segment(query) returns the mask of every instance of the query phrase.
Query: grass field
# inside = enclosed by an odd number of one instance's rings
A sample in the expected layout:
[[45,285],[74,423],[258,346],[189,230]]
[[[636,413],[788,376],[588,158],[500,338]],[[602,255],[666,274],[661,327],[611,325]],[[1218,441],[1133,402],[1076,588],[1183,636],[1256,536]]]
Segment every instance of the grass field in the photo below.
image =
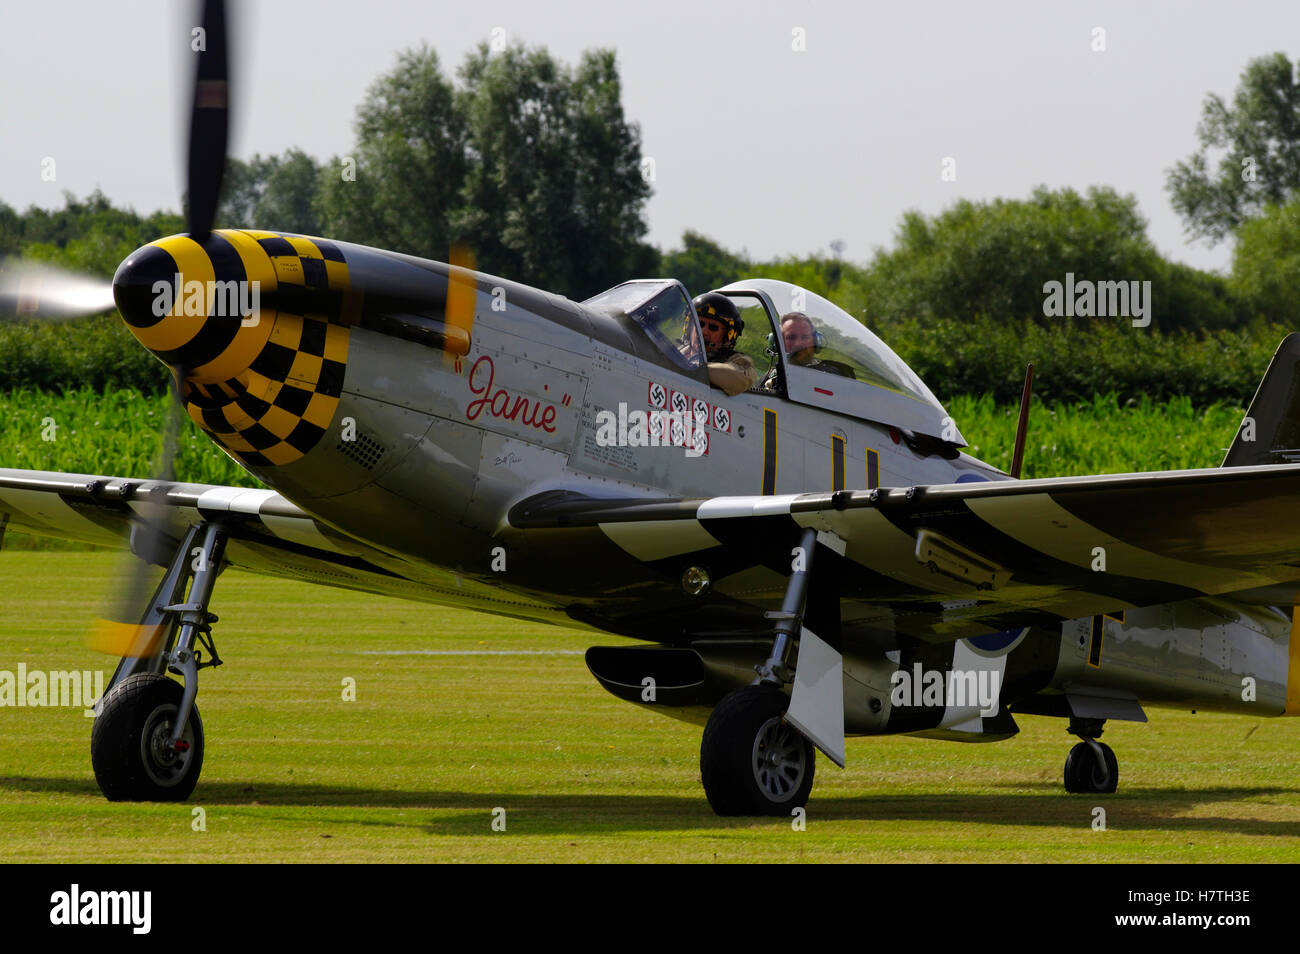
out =
[[[98,391],[82,389],[59,394],[33,390],[17,390],[0,394],[0,467],[79,473],[108,473],[114,476],[147,476],[156,472],[154,463],[160,451],[170,398],[166,394],[150,396],[131,390]],[[183,414],[175,463],[178,480],[253,487],[261,485],[224,453]]]
[[[226,666],[201,673],[199,701],[208,741],[203,775],[190,802],[178,805],[110,804],[99,795],[89,764],[89,722],[78,709],[0,708],[0,860],[11,861],[836,861],[1266,862],[1300,860],[1300,721],[1152,711],[1150,725],[1110,723],[1105,737],[1120,758],[1120,792],[1113,796],[1066,796],[1059,776],[1071,739],[1060,721],[1022,716],[1022,734],[1002,744],[965,745],[901,738],[849,740],[847,771],[822,760],[802,833],[783,820],[721,820],[709,810],[698,780],[699,730],[619,702],[599,688],[581,661],[585,646],[620,640],[230,572],[219,581],[212,609],[222,617],[215,631]],[[111,553],[0,552],[0,670],[113,668],[113,661],[85,650],[82,637],[109,592],[117,557]],[[341,701],[344,678],[356,679],[356,702]],[[492,831],[492,809],[505,808],[506,831]],[[1105,807],[1107,831],[1092,829],[1096,806]],[[204,809],[206,831],[193,831],[195,807]]]

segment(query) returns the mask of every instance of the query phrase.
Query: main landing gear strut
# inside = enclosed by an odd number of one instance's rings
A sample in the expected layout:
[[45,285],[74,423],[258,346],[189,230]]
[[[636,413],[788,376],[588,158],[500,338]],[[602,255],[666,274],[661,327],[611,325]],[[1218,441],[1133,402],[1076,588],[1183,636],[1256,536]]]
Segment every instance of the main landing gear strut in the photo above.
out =
[[814,781],[815,754],[813,745],[784,718],[790,701],[782,687],[794,677],[789,661],[794,641],[800,633],[816,541],[816,531],[806,529],[800,542],[806,567],[792,573],[780,611],[765,614],[775,621],[775,638],[766,662],[756,668],[758,676],[752,685],[730,692],[714,709],[707,723],[701,742],[701,777],[709,803],[718,815],[789,815],[794,808],[805,806]]
[[[143,614],[139,631],[159,633],[148,654],[123,656],[100,705],[91,738],[91,754],[95,777],[104,795],[112,801],[183,801],[192,793],[200,774],[204,752],[203,725],[195,703],[198,670],[220,665],[210,627],[218,618],[206,610],[222,565],[226,535],[220,525],[207,523],[189,529]],[[167,677],[167,671],[182,676],[183,684]]]

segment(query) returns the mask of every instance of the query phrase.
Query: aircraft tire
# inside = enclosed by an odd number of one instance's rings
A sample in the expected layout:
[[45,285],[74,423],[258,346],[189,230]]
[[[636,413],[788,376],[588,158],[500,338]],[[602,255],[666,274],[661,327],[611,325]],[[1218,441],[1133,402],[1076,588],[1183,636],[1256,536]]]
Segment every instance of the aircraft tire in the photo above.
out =
[[799,732],[781,720],[790,702],[784,693],[772,686],[750,686],[733,691],[723,698],[710,716],[701,741],[701,777],[710,806],[719,816],[789,816],[794,808],[805,806],[813,784],[815,765],[815,749]]
[[1097,742],[1104,756],[1104,766],[1098,763],[1096,752],[1088,742],[1080,742],[1070,750],[1065,764],[1064,777],[1066,790],[1071,793],[1092,794],[1108,794],[1116,792],[1118,777],[1117,759],[1112,749],[1104,743]]
[[184,801],[192,792],[200,775],[204,752],[203,728],[197,705],[193,706],[182,740],[189,743],[189,750],[178,754],[168,751],[163,742],[167,741],[184,692],[180,683],[157,673],[139,673],[128,678],[107,692],[92,730],[91,755],[95,778],[104,795],[111,801]]

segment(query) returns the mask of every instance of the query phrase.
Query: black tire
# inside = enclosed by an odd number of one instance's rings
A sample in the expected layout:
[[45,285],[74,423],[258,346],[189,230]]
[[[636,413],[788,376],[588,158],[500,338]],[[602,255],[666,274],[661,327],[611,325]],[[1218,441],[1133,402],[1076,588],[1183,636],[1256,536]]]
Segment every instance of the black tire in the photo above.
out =
[[701,744],[701,776],[709,804],[719,816],[789,816],[793,808],[805,806],[813,784],[815,765],[815,749],[800,733],[782,719],[790,701],[784,693],[772,686],[750,686],[729,693],[715,708],[706,725]]
[[1110,747],[1104,743],[1095,743],[1102,751],[1103,759],[1099,760],[1091,744],[1087,742],[1080,742],[1070,750],[1065,764],[1064,779],[1066,790],[1071,793],[1084,794],[1112,794],[1117,790],[1118,772],[1117,759]]
[[204,752],[203,728],[197,705],[193,705],[183,738],[191,746],[183,753],[169,753],[162,744],[169,737],[184,693],[181,684],[161,674],[141,673],[132,676],[115,686],[106,694],[101,711],[92,728],[91,755],[95,777],[104,795],[111,801],[184,801],[193,792],[201,771]]

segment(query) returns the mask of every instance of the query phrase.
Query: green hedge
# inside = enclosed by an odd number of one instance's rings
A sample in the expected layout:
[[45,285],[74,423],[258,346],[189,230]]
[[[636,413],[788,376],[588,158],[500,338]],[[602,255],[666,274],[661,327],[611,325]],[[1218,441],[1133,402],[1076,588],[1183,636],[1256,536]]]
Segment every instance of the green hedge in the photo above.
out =
[[161,394],[167,390],[167,368],[137,342],[117,314],[110,315],[65,322],[0,321],[0,391],[23,389],[58,391],[86,388],[97,391],[125,388],[139,390],[149,394]]
[[871,326],[944,402],[957,395],[991,394],[998,403],[1019,402],[1026,362],[1035,363],[1034,393],[1044,402],[1090,402],[1096,394],[1113,394],[1121,404],[1148,400],[1161,402],[1178,397],[1188,397],[1197,408],[1220,403],[1238,406],[1248,405],[1280,341],[1292,328],[1258,325],[1248,329],[1193,333],[1162,334],[1106,319],[1064,319],[1060,324],[1047,326],[1030,321],[999,322],[907,319]]

